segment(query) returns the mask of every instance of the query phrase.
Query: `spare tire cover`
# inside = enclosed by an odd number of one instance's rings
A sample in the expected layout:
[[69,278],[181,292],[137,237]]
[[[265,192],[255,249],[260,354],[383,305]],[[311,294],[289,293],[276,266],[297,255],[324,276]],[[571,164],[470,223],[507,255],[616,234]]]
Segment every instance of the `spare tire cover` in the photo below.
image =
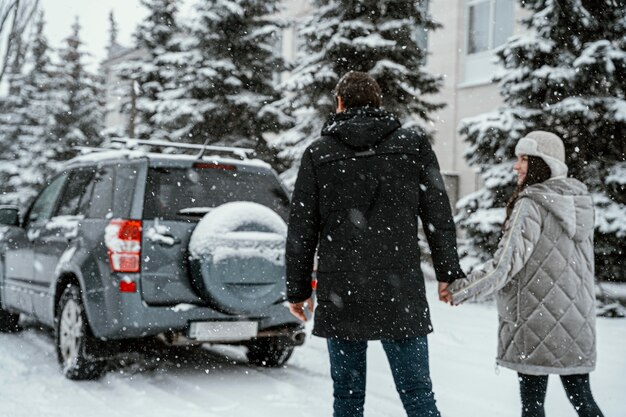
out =
[[191,235],[189,246],[192,282],[202,297],[217,310],[231,314],[252,313],[283,299],[285,294],[285,245],[287,226],[281,217],[271,209],[258,203],[239,201],[227,203],[213,209],[202,218]]

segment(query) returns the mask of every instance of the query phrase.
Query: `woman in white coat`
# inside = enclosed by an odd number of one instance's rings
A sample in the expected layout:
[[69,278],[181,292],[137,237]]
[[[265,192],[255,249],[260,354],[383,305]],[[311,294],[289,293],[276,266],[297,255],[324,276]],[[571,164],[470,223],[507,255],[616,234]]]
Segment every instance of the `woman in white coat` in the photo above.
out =
[[563,144],[559,137],[549,132],[536,131],[519,140],[515,150],[517,161],[514,167],[518,174],[518,186],[508,204],[503,236],[493,259],[475,270],[466,280],[457,280],[440,293],[440,298],[455,305],[495,293],[499,318],[497,363],[518,372],[522,405],[522,417],[543,417],[548,374],[558,374],[570,401],[580,417],[603,417],[593,398],[589,383],[589,372],[595,368],[596,354],[593,231],[594,213],[591,197],[583,183],[568,177]]

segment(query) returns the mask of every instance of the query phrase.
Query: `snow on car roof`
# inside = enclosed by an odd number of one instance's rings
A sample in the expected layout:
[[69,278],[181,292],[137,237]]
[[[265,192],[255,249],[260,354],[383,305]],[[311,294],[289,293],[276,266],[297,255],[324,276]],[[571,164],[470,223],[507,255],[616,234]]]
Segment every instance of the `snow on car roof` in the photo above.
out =
[[[67,165],[71,165],[85,163],[92,163],[116,159],[135,159],[146,158],[150,160],[161,161],[187,161],[191,162],[199,160],[196,155],[180,154],[168,154],[147,152],[142,150],[137,150],[121,149],[119,150],[107,150],[91,152],[78,156],[68,161]],[[202,157],[202,161],[209,162],[214,162],[228,164],[251,166],[270,169],[272,167],[265,162],[258,159],[244,159],[244,160],[209,154]]]

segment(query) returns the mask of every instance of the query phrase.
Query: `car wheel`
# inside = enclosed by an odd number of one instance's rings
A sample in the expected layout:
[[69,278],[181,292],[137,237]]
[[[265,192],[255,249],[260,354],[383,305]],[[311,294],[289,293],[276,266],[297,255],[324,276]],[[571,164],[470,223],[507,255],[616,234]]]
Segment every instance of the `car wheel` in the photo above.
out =
[[56,339],[57,355],[63,373],[68,379],[77,380],[97,379],[105,373],[106,361],[97,360],[88,353],[95,342],[88,324],[79,288],[71,284],[66,288],[61,297],[58,305],[55,330]]
[[249,363],[257,366],[272,367],[279,367],[285,364],[291,356],[293,352],[294,346],[283,339],[279,338],[264,338],[262,339],[258,339],[247,345],[248,349],[247,356]]
[[6,333],[19,331],[20,327],[18,323],[19,321],[19,314],[14,314],[1,309],[0,310],[0,332]]

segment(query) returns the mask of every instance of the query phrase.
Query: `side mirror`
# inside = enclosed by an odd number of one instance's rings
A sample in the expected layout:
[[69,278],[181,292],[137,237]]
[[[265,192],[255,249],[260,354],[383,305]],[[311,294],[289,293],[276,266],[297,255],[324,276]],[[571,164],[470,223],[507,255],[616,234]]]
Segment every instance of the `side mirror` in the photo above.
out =
[[19,208],[12,206],[0,206],[0,225],[11,226],[20,226]]

